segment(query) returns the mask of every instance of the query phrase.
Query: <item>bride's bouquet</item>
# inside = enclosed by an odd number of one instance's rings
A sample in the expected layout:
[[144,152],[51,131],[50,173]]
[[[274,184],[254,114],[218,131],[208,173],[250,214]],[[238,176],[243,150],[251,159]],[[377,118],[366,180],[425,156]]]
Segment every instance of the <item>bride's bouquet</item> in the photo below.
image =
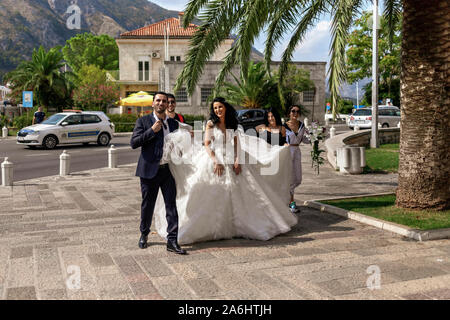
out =
[[313,150],[311,152],[312,162],[312,166],[319,175],[319,170],[320,166],[324,163],[325,159],[321,155],[325,150],[319,148],[319,140],[325,140],[326,134],[325,135],[326,128],[321,126],[316,122],[312,122],[311,126],[308,129],[308,133],[310,141],[313,146]]

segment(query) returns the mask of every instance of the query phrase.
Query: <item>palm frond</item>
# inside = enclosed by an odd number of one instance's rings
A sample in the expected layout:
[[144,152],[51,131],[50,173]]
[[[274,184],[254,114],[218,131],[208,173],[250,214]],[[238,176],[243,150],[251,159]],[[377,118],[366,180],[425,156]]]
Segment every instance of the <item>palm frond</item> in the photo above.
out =
[[313,0],[308,7],[304,9],[302,18],[297,25],[293,35],[291,38],[287,47],[283,53],[282,61],[280,65],[279,71],[280,77],[280,81],[282,81],[284,72],[287,72],[288,65],[297,46],[301,41],[307,32],[310,27],[319,19],[321,14],[326,10],[328,4],[328,0]]
[[399,21],[401,17],[402,11],[402,5],[401,0],[385,0],[384,3],[385,8],[383,13],[384,17],[386,20],[388,28],[388,36],[390,49],[392,52],[393,41],[394,43],[395,27],[396,25]]
[[332,13],[333,18],[331,28],[332,37],[331,46],[331,53],[330,64],[328,72],[329,76],[329,87],[331,98],[333,119],[335,117],[339,96],[339,86],[345,81],[346,77],[345,58],[346,46],[350,28],[353,22],[353,17],[360,7],[362,0],[336,0]]
[[222,41],[228,38],[233,27],[241,17],[241,5],[244,0],[233,0],[223,1],[215,0],[209,2],[207,7],[200,17],[206,22],[195,32],[193,37],[190,41],[190,48],[186,56],[186,62],[184,67],[177,79],[175,87],[175,91],[181,88],[185,83],[188,94],[192,94],[199,79],[206,63],[210,57],[220,45]]
[[200,11],[209,1],[207,0],[192,0],[187,4],[182,21],[184,29],[185,27],[186,29],[189,25],[194,19]]
[[294,7],[292,5],[292,1],[288,0],[283,1],[279,1],[276,6],[273,6],[275,10],[272,13],[270,19],[271,22],[268,28],[268,32],[267,39],[265,45],[265,61],[266,69],[270,77],[270,65],[273,53],[273,50],[280,41],[283,36],[288,30],[294,26],[298,18],[300,6],[307,1],[298,1]]
[[234,45],[225,58],[224,63],[216,79],[216,85],[214,91],[218,93],[218,89],[223,82],[225,77],[236,63],[239,63],[241,68],[241,74],[246,74],[248,71],[248,66],[252,45],[255,39],[263,28],[268,18],[269,9],[272,1],[266,0],[252,0],[246,2],[243,7],[243,14],[242,19],[239,20],[238,37]]

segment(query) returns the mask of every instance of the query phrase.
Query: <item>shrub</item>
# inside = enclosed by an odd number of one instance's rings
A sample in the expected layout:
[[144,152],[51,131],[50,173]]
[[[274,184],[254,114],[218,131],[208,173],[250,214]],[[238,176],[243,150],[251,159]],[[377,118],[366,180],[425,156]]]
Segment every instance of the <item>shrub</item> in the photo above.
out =
[[25,127],[32,125],[33,115],[23,114],[25,115],[19,116],[14,118],[13,122],[13,126],[19,130]]
[[114,122],[115,128],[115,132],[132,132],[134,128],[136,121],[138,117],[136,114],[107,114],[110,119],[113,124]]
[[197,121],[203,121],[205,120],[205,116],[201,115],[194,115],[186,114],[182,114],[183,118],[184,116],[185,123],[190,124],[188,125],[194,126],[194,122]]

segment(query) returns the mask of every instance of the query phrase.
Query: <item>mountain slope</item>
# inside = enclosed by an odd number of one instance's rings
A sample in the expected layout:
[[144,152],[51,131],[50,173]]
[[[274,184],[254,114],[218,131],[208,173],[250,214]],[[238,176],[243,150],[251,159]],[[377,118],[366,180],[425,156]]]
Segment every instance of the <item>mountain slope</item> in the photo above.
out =
[[[0,0],[0,78],[8,71],[13,70],[23,59],[30,59],[33,49],[42,45],[47,48],[65,44],[65,41],[78,33],[90,32],[94,34],[107,34],[114,37],[125,31],[136,29],[155,22],[171,17],[178,17],[178,12],[164,9],[153,3],[146,0],[23,0]],[[81,9],[81,30],[71,30],[67,28],[66,22],[73,12],[65,12],[73,2]]]

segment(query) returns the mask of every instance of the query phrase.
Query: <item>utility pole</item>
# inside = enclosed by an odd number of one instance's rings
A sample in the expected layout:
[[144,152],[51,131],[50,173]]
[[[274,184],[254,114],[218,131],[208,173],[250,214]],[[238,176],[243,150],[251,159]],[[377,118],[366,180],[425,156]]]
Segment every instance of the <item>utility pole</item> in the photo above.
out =
[[378,0],[373,0],[373,16],[372,14],[373,25],[372,29],[373,35],[372,65],[372,120],[371,135],[370,148],[379,148],[378,129],[378,28],[380,28],[380,25],[378,21]]
[[359,84],[357,80],[356,85],[356,90],[357,104],[356,109],[360,108],[359,107]]

